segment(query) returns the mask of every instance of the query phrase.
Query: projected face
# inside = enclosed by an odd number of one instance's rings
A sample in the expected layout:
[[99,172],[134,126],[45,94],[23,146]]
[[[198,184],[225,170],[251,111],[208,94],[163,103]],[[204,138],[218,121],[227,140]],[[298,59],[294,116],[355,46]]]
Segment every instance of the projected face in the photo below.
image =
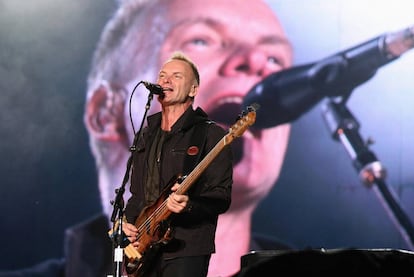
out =
[[[261,1],[247,0],[232,0],[228,1],[215,0],[211,1],[194,1],[190,4],[186,1],[170,1],[167,9],[171,12],[168,19],[171,23],[172,27],[161,47],[160,62],[166,59],[172,51],[179,49],[186,53],[199,67],[201,78],[199,93],[195,99],[195,105],[201,107],[216,121],[226,129],[234,123],[242,108],[241,105],[243,97],[254,84],[258,82],[270,73],[284,69],[291,65],[292,51],[282,28],[273,11]],[[235,153],[234,190],[234,204],[247,196],[256,197],[265,195],[278,177],[285,153],[289,132],[289,126],[285,125],[258,131],[253,125],[244,135],[233,142],[233,148]]]
[[[125,39],[114,33],[112,39],[116,40],[120,38],[112,56],[102,56],[102,60],[96,67],[95,71],[113,80],[106,80],[107,85],[92,87],[85,119],[92,141],[92,147],[97,161],[102,202],[106,213],[110,213],[112,209],[109,202],[125,171],[125,162],[129,155],[128,147],[134,136],[130,126],[127,99],[124,99],[124,107],[110,107],[119,102],[114,92],[121,85],[124,91],[130,92],[139,80],[156,80],[158,72],[163,62],[175,51],[180,50],[190,57],[199,68],[201,81],[194,105],[202,107],[211,117],[225,128],[230,127],[244,108],[240,104],[251,87],[271,73],[290,67],[292,60],[292,50],[280,23],[272,10],[262,0],[228,0],[190,1],[170,0],[168,1],[149,1],[150,8],[143,11],[143,7],[131,5],[132,13],[122,13],[119,20]],[[252,210],[269,191],[279,176],[286,150],[290,127],[286,124],[275,127],[261,130],[252,126],[239,138],[232,143],[235,159],[232,209],[244,208]],[[134,111],[142,110],[146,100],[145,93],[134,95]],[[110,51],[113,42],[110,40],[101,46],[99,53]],[[153,101],[149,115],[159,110],[158,101]],[[117,113],[122,113],[123,119],[113,119]],[[125,21],[132,22],[132,25],[124,25]],[[143,116],[135,115],[138,120]]]
[[[160,1],[152,0],[144,3],[149,6],[147,10],[134,2],[124,1],[125,5],[131,4],[131,11],[119,13],[116,28],[111,27],[104,37],[110,37],[98,50],[101,60],[95,68],[97,87],[92,86],[88,100],[86,122],[92,141],[92,146],[97,162],[102,202],[106,213],[110,215],[113,209],[109,203],[125,172],[125,164],[130,155],[128,148],[135,134],[129,126],[128,102],[129,98],[119,99],[116,92],[120,90],[130,93],[140,80],[156,81],[161,65],[175,51],[181,51],[191,58],[198,67],[200,75],[200,86],[193,105],[204,109],[210,117],[226,129],[236,122],[237,117],[244,108],[242,104],[243,98],[254,85],[271,73],[290,67],[292,60],[292,49],[274,12],[262,0],[219,0],[197,1],[170,0]],[[240,137],[232,142],[235,160],[233,178],[232,203],[229,211],[219,217],[216,235],[216,252],[210,263],[211,276],[228,276],[236,272],[240,265],[240,257],[249,250],[251,216],[256,206],[272,187],[279,176],[287,146],[290,128],[287,123],[276,127],[260,130],[252,126]],[[134,94],[132,106],[137,125],[142,121],[147,92]],[[160,110],[158,101],[153,101],[147,116]],[[112,78],[102,85],[100,78]],[[111,31],[121,29],[122,37]],[[237,244],[233,239],[237,229]],[[127,192],[124,199],[130,198]],[[124,23],[131,22],[131,26]]]

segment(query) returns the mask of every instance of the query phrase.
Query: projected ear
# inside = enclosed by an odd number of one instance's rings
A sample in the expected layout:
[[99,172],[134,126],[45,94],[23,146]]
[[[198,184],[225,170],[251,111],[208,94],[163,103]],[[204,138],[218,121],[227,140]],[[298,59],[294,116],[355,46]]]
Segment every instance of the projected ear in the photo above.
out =
[[200,87],[193,85],[191,88],[189,95],[189,96],[194,98],[197,94],[198,92],[198,88]]
[[87,100],[84,118],[85,124],[90,134],[97,139],[107,141],[117,141],[122,139],[125,134],[124,119],[123,117],[125,93],[120,89],[115,90],[107,83],[103,82],[92,92],[92,96]]

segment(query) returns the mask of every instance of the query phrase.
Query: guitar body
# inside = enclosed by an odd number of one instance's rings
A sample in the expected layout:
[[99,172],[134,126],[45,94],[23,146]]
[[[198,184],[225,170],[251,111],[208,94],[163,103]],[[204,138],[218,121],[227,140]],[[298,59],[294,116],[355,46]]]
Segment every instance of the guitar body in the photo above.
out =
[[156,201],[156,202],[151,205],[144,208],[135,222],[135,225],[138,229],[138,233],[137,237],[139,244],[136,250],[139,254],[129,258],[126,268],[129,275],[136,277],[143,277],[145,273],[152,264],[152,262],[160,252],[162,247],[170,241],[172,237],[172,231],[168,217],[172,214],[166,207],[166,201],[171,191],[171,187],[177,182],[178,178],[173,178],[166,187]]

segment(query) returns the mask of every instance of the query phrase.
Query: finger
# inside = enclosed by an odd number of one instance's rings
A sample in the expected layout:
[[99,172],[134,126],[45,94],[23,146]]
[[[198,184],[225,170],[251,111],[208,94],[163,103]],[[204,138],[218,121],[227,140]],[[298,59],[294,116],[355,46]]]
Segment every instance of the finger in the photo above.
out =
[[177,213],[179,208],[179,206],[173,199],[169,199],[169,201],[167,201],[167,208],[171,211],[175,213]]
[[175,190],[176,192],[179,187],[179,185],[180,184],[176,183],[172,186],[171,191],[175,192]]
[[175,195],[174,198],[177,203],[183,204],[185,205],[186,203],[186,201],[187,203],[189,199],[187,195]]
[[138,230],[136,226],[130,223],[127,223],[125,226],[127,230],[131,232],[135,232],[135,234]]

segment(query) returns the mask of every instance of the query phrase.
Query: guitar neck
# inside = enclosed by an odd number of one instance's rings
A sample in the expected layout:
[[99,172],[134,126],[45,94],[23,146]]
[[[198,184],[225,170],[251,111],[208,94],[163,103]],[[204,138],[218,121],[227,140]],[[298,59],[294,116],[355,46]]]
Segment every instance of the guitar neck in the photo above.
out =
[[231,144],[229,143],[233,140],[230,135],[225,135],[214,147],[203,159],[192,171],[189,175],[187,175],[181,183],[179,188],[177,191],[178,194],[185,194],[191,186],[199,177],[210,164],[222,150],[226,145]]

